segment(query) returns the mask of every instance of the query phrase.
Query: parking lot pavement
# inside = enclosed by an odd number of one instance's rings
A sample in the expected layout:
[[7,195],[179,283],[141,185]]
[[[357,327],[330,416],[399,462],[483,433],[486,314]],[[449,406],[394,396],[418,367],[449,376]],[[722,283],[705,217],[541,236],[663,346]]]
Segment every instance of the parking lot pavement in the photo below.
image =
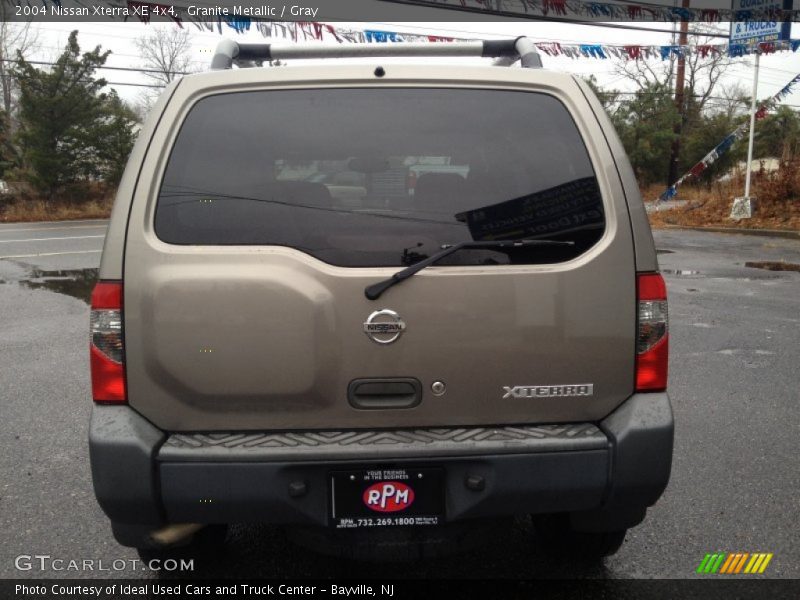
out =
[[[800,261],[800,241],[792,240],[671,230],[655,232],[670,295],[671,343],[670,391],[677,423],[673,475],[666,493],[641,526],[631,530],[620,552],[599,565],[557,560],[537,545],[529,523],[498,524],[479,548],[457,556],[404,565],[366,564],[320,556],[289,543],[281,530],[265,526],[234,526],[221,553],[196,558],[194,575],[240,577],[637,577],[691,578],[706,552],[774,552],[774,557],[763,577],[800,578],[797,514],[800,471],[797,467],[797,433],[800,429],[800,303],[800,273],[767,271],[744,266],[746,261]],[[99,259],[104,223],[87,223],[0,226],[0,255],[17,257],[0,259],[0,304],[3,308],[0,332],[0,424],[0,527],[5,537],[0,549],[0,577],[156,577],[154,572],[128,569],[120,572],[16,570],[15,557],[31,553],[67,559],[136,559],[134,551],[117,546],[93,497],[85,442],[90,408],[87,347],[88,297]]]

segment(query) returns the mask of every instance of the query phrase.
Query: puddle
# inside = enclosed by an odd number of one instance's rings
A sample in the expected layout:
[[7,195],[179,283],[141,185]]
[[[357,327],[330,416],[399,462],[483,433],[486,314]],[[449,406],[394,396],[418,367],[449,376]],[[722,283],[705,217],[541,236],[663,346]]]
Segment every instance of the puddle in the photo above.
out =
[[745,267],[756,268],[772,271],[795,271],[800,272],[800,264],[783,262],[781,261],[749,261],[745,263]]
[[91,293],[97,279],[98,269],[55,270],[49,271],[37,269],[32,269],[27,278],[19,281],[20,285],[32,289],[44,289],[58,293],[71,296],[82,300],[88,304],[90,301]]
[[[733,279],[743,281],[758,281],[772,279],[783,279],[784,276],[777,274],[762,274],[751,271],[747,271],[734,269],[717,268],[713,268],[709,270],[675,269],[662,269],[661,273],[668,276],[692,278],[717,279]],[[776,263],[780,265],[790,264],[788,263]],[[750,266],[749,262],[746,266]]]

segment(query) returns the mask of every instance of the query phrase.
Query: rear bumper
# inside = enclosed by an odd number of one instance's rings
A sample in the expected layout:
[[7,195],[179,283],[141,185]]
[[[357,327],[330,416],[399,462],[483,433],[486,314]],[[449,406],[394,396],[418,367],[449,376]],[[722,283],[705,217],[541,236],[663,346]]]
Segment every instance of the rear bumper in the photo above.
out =
[[167,523],[260,522],[315,525],[327,525],[329,500],[328,480],[330,471],[374,466],[445,467],[446,520],[569,511],[579,528],[619,529],[637,524],[666,487],[670,474],[673,434],[672,412],[667,394],[639,394],[632,397],[601,422],[559,425],[384,431],[200,434],[165,434],[127,406],[94,406],[90,431],[90,452],[95,493],[101,506],[115,525],[157,527]]

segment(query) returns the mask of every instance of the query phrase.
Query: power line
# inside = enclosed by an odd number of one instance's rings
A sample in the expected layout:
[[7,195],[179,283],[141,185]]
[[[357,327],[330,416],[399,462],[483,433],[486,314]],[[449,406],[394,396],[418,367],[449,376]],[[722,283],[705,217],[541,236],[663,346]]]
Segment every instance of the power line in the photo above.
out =
[[[38,45],[36,48],[37,51],[42,50],[50,50],[58,52],[63,52],[65,46],[43,45]],[[112,51],[112,56],[117,57],[121,57],[136,58],[141,59],[141,56],[136,54],[124,53],[116,51]],[[81,31],[81,35],[89,35],[91,34],[82,32]],[[105,39],[108,36],[101,36]],[[54,31],[52,30],[45,30],[48,31]]]
[[141,87],[160,88],[164,88],[167,86],[163,85],[154,84],[134,83],[112,82],[107,81],[106,86],[130,86]]
[[[130,83],[126,82],[116,82],[106,81],[106,86],[127,86],[138,87],[161,88],[167,87],[162,84]],[[96,67],[99,69],[107,69],[125,71],[161,73],[165,73],[162,71],[151,69],[130,68],[122,67]],[[55,63],[44,61],[24,61],[30,64],[52,66],[56,66],[57,63]],[[0,59],[0,61],[4,62],[19,63],[20,61],[16,59]],[[184,75],[189,73],[177,72],[173,72],[172,75]]]
[[[794,71],[786,70],[784,69],[780,69],[776,67],[760,66],[761,71],[762,70],[767,70],[774,71],[787,74],[796,74],[796,72]],[[762,55],[762,61],[764,57]]]
[[[473,37],[478,36],[508,37],[507,33],[502,33],[476,30],[458,29],[450,27],[434,27],[411,25],[401,22],[401,24],[386,22],[371,22],[377,25],[393,27],[399,30],[415,29],[418,30],[462,34],[466,34]],[[545,41],[568,42],[572,42],[578,44],[599,44],[610,45],[605,42],[588,42],[584,39],[550,38],[537,35],[529,35],[532,39]],[[614,25],[615,28],[626,29],[631,29],[639,31],[672,34],[672,30],[658,29],[635,26]],[[702,32],[695,32],[689,31],[687,35],[693,35],[699,37],[712,37],[729,38],[728,34],[718,34]],[[564,24],[575,24],[591,26],[605,26],[601,23],[595,23],[580,21],[573,21],[563,20]],[[528,20],[537,20],[530,17]]]
[[[172,72],[168,72],[156,69],[151,69],[130,67],[98,66],[96,70],[109,70],[128,71],[146,73],[153,73],[175,75],[185,75],[190,74],[187,72],[182,72],[176,71]],[[59,63],[45,61],[24,60],[29,64],[51,66],[55,66]],[[3,62],[17,63],[22,62],[17,59],[10,59],[4,58],[0,60]]]
[[[610,95],[636,95],[634,96],[643,95],[662,95],[666,98],[670,98],[671,94],[665,92],[651,91],[636,91],[632,92],[616,91],[608,91],[600,89],[601,92]],[[709,96],[705,99],[710,99],[731,102],[740,102],[740,100],[733,98],[729,98],[722,96]],[[691,94],[690,97],[695,98],[704,98],[703,94]],[[786,106],[792,106],[794,105],[786,104]]]
[[[596,23],[556,16],[544,16],[505,11],[488,11],[482,8],[463,6],[448,5],[429,0],[381,0],[387,2],[409,5],[423,6],[423,7],[474,13],[486,16],[508,17],[517,19],[530,21],[564,23],[578,25],[641,31],[665,33],[672,34],[672,29],[660,29],[629,25],[622,25],[615,23],[600,22]],[[703,37],[711,37],[728,38],[729,34],[706,32],[695,32],[689,31],[688,35]]]

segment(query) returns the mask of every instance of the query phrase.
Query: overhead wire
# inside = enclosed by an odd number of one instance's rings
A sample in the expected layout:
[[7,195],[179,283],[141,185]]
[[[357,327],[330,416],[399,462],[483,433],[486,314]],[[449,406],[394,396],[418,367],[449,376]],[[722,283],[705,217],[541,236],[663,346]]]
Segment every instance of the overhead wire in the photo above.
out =
[[[482,8],[466,6],[447,5],[429,0],[383,0],[381,1],[399,4],[465,12],[487,16],[506,17],[513,18],[524,21],[555,23],[563,23],[575,25],[631,30],[666,33],[671,34],[673,30],[667,29],[660,29],[606,22],[593,22],[561,16],[544,16],[504,11],[488,11]],[[728,38],[727,34],[720,33],[694,32],[689,31],[689,35],[698,36]]]
[[[487,36],[500,36],[501,34],[494,32],[459,29],[448,27],[442,27],[418,26],[405,24],[399,29],[412,29],[429,31],[453,33],[463,33],[474,37]],[[105,65],[97,69],[147,73],[163,73],[158,69],[150,69],[138,67],[121,67],[109,65]],[[140,83],[114,82],[109,85],[123,85],[141,87],[164,87],[156,85]],[[572,40],[564,38],[552,38],[537,36],[531,36],[535,39],[546,41],[573,42],[580,42],[577,40]],[[765,83],[772,85],[778,84],[780,82],[774,81],[770,73],[765,73]],[[764,70],[786,73],[791,72],[776,67],[762,66]],[[32,64],[53,65],[56,63],[48,61],[27,61]],[[376,25],[381,25],[395,27],[396,24],[384,22],[375,22]],[[652,33],[661,31],[653,28],[636,28]],[[618,82],[623,77],[604,84],[608,86]],[[135,55],[120,53],[113,53],[117,56],[126,56],[131,57]],[[188,74],[184,71],[176,71],[171,74],[180,75]],[[192,63],[197,64],[205,63],[205,61],[193,60]],[[8,62],[15,62],[14,59],[2,59]],[[664,30],[664,34],[673,32]],[[585,73],[590,74],[595,71],[588,71]],[[575,21],[579,24],[586,23]],[[140,36],[131,36],[131,38]],[[59,30],[54,28],[52,30]]]

